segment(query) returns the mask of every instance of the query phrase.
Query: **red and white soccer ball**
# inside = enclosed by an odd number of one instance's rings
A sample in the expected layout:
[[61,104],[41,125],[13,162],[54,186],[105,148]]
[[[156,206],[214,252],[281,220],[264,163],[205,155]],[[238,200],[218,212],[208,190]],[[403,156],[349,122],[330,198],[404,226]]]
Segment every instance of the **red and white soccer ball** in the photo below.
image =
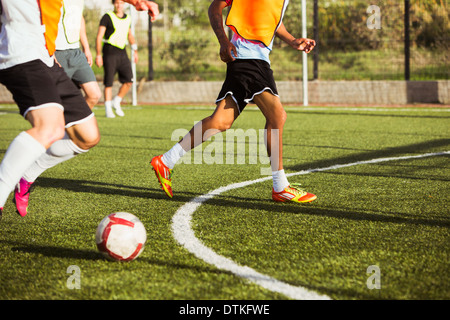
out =
[[109,215],[102,220],[98,226],[96,233],[96,241],[98,249],[101,253],[109,259],[120,261],[130,261],[135,259],[142,253],[147,237],[145,228],[141,221],[134,215],[126,212],[117,212]]

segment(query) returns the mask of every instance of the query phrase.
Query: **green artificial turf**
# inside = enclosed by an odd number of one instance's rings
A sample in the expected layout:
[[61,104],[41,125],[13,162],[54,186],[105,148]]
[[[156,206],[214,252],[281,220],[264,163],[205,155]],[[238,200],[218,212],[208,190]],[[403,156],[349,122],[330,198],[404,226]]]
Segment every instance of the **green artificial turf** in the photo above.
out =
[[[172,217],[184,203],[220,187],[264,177],[260,170],[269,167],[259,150],[257,163],[250,163],[252,142],[248,138],[244,150],[240,141],[230,142],[240,152],[228,153],[213,144],[217,137],[185,156],[184,161],[175,167],[173,178],[174,199],[165,196],[149,166],[151,158],[168,150],[178,139],[177,134],[213,112],[210,106],[124,106],[125,118],[106,119],[102,106],[95,109],[102,137],[98,146],[84,154],[47,171],[37,180],[30,198],[29,213],[24,219],[16,214],[10,196],[0,223],[0,300],[28,299],[215,300],[285,300],[288,296],[267,289],[199,259],[174,240],[172,229]],[[335,299],[450,299],[449,262],[449,156],[441,155],[422,158],[350,166],[288,177],[290,182],[299,182],[308,191],[317,195],[318,199],[310,204],[276,203],[271,200],[272,181],[268,180],[225,192],[203,203],[193,214],[192,224],[196,237],[217,253],[261,273],[294,286],[300,286]],[[284,164],[287,174],[380,158],[410,156],[449,150],[449,108],[355,108],[290,106],[284,133]],[[126,211],[137,215],[146,227],[148,238],[144,252],[135,261],[122,263],[105,260],[97,251],[95,240],[96,227],[105,216],[116,211]],[[4,105],[0,109],[0,157],[4,154],[11,140],[30,125],[18,115],[16,106]],[[249,106],[232,128],[257,131],[264,127],[264,118],[255,107]],[[381,289],[368,289],[369,266],[379,267]],[[77,266],[80,271],[80,289],[68,289],[69,266]],[[215,163],[195,163],[196,156],[214,156]],[[243,151],[244,164],[236,163]]]

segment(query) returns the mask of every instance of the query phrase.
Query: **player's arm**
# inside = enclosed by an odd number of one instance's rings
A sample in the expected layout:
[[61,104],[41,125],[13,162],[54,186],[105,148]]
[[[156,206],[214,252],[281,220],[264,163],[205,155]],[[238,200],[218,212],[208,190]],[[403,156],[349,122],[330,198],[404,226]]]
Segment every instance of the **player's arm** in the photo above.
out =
[[123,0],[126,2],[131,4],[139,11],[147,11],[150,16],[152,21],[154,21],[159,14],[159,9],[158,4],[152,1],[138,0]]
[[135,38],[131,31],[131,27],[128,33],[128,40],[134,53],[134,62],[137,63],[138,61],[138,55],[136,39]]
[[222,0],[214,0],[209,7],[208,14],[211,26],[219,42],[220,46],[220,56],[221,60],[227,63],[228,62],[235,60],[231,53],[233,52],[236,57],[237,55],[237,51],[235,47],[229,40],[227,36],[223,26],[223,22],[222,11],[227,5],[226,1]]
[[102,45],[104,36],[106,31],[106,27],[101,25],[100,24],[98,31],[96,39],[96,62],[97,66],[101,67],[103,66],[102,49]]
[[80,37],[80,41],[83,48],[84,53],[90,66],[92,66],[93,62],[92,56],[86,32],[85,20],[83,16],[81,20]]
[[276,36],[280,38],[280,39],[288,44],[293,48],[300,51],[304,51],[308,53],[313,50],[316,44],[314,40],[306,38],[296,38],[287,31],[283,23],[282,22],[276,32]]

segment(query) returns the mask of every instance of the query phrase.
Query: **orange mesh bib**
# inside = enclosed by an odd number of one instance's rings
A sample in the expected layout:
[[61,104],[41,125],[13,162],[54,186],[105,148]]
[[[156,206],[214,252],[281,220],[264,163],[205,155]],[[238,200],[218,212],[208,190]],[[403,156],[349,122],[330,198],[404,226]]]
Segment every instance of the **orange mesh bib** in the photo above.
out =
[[58,24],[60,19],[62,3],[62,0],[39,0],[38,2],[41,12],[41,22],[45,27],[45,31],[44,35],[45,37],[47,50],[50,56],[54,54],[56,46],[55,45],[55,41],[58,34]]
[[248,40],[258,41],[262,42],[265,46],[269,46],[281,21],[285,0],[234,0],[226,20],[226,25],[232,29],[235,33]]

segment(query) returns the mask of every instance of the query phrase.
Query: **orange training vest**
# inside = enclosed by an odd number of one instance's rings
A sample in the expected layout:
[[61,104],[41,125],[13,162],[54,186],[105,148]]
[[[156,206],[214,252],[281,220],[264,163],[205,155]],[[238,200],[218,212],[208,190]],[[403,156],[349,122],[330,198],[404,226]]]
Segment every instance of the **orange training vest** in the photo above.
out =
[[58,25],[60,18],[61,14],[62,0],[38,0],[38,4],[40,8],[41,12],[41,23],[45,26],[45,30],[44,34],[46,42],[46,46],[50,56],[52,56],[56,50],[55,41],[58,34]]
[[235,33],[248,40],[258,41],[262,42],[265,46],[269,46],[281,21],[285,0],[234,0],[226,20],[226,25],[232,29]]

